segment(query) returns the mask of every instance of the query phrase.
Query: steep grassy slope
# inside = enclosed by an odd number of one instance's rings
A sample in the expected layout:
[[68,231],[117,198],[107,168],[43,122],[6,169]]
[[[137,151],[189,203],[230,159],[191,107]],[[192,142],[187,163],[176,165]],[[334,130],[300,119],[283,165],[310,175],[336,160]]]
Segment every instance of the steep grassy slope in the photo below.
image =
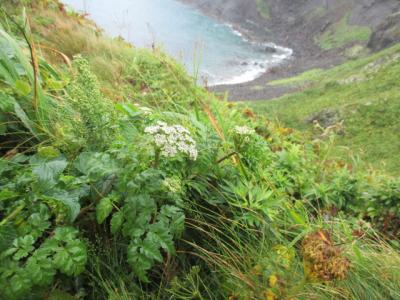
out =
[[253,102],[249,105],[256,110],[271,118],[277,118],[287,126],[313,132],[313,121],[317,121],[325,128],[343,120],[343,128],[337,138],[338,145],[347,147],[367,163],[395,174],[399,174],[400,164],[400,141],[399,137],[400,123],[398,116],[400,112],[400,44],[386,50],[365,58],[353,60],[329,70],[314,69],[294,77],[268,82],[268,86],[294,86],[299,87],[301,91],[278,99]]
[[57,0],[25,1],[26,11],[19,1],[7,0],[0,29],[0,297],[5,300],[104,299],[180,299],[269,299],[346,299],[400,299],[400,254],[397,240],[400,230],[400,181],[376,172],[359,171],[357,163],[349,164],[328,154],[337,150],[329,141],[304,139],[301,134],[232,104],[197,86],[178,64],[157,49],[137,49],[118,39],[106,38],[94,25],[83,17],[65,10]]

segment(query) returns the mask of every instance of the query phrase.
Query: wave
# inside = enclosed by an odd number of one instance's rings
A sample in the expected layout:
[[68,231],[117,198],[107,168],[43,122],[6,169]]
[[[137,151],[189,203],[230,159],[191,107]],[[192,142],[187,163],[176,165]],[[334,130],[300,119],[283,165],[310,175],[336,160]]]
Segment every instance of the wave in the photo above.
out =
[[229,78],[218,78],[209,74],[207,74],[212,76],[207,76],[209,79],[209,86],[227,85],[231,85],[244,83],[252,81],[260,77],[271,68],[280,64],[291,57],[293,53],[292,49],[274,45],[276,49],[277,53],[273,54],[271,57],[266,60],[255,60],[248,62],[242,68],[241,66],[240,74],[233,76]]
[[256,60],[237,62],[243,66],[240,74],[227,78],[219,78],[210,74],[205,74],[208,79],[209,86],[227,85],[231,85],[249,82],[258,78],[271,68],[278,65],[284,61],[292,57],[293,53],[292,49],[277,45],[270,42],[262,42],[252,41],[246,38],[244,34],[237,30],[234,25],[227,23],[220,23],[217,25],[227,27],[237,36],[241,37],[243,41],[252,45],[260,49],[270,49],[272,55],[265,60]]

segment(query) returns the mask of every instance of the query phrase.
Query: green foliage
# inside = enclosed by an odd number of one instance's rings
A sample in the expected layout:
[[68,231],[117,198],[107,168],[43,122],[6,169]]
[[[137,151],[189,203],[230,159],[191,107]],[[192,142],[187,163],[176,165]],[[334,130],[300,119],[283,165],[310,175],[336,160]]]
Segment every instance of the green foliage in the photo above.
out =
[[394,175],[398,175],[399,161],[393,153],[397,153],[399,148],[399,141],[396,134],[400,125],[394,116],[399,112],[398,84],[400,67],[399,54],[399,44],[390,48],[369,56],[348,62],[328,70],[314,70],[306,72],[294,77],[281,80],[272,84],[297,85],[301,90],[281,98],[267,101],[249,102],[250,107],[271,119],[278,119],[285,126],[306,131],[315,138],[319,137],[322,132],[314,129],[313,120],[320,122],[330,114],[334,114],[336,120],[322,126],[327,127],[344,120],[342,133],[335,138],[339,148],[334,153],[347,157],[349,151],[360,157],[367,167],[370,163],[375,168],[387,171]]
[[88,62],[78,55],[74,60],[75,77],[67,87],[67,92],[73,107],[79,114],[79,118],[82,123],[82,134],[88,143],[91,144],[101,145],[102,143],[106,144],[110,142],[104,137],[110,137],[115,134],[113,126],[114,122],[113,121],[114,116],[112,103],[102,95],[96,76],[92,74],[89,68]]
[[354,41],[368,41],[372,32],[370,28],[365,26],[357,26],[348,24],[349,15],[347,14],[336,24],[335,24],[321,35],[315,38],[316,43],[324,50],[328,50],[334,48],[338,48],[346,45]]

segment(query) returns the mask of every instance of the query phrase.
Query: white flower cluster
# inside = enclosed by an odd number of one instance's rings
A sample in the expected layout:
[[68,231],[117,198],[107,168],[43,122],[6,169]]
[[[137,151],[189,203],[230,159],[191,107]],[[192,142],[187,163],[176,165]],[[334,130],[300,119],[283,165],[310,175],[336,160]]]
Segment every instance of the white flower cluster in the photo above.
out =
[[164,122],[158,121],[155,125],[146,127],[144,131],[148,134],[153,135],[156,146],[161,149],[161,155],[168,157],[173,157],[180,153],[186,154],[189,158],[194,161],[197,159],[198,153],[196,146],[196,143],[191,136],[189,131],[185,128],[179,125],[172,125],[170,126]]
[[234,129],[234,131],[236,134],[246,136],[251,135],[255,133],[255,130],[250,128],[246,126],[235,126]]

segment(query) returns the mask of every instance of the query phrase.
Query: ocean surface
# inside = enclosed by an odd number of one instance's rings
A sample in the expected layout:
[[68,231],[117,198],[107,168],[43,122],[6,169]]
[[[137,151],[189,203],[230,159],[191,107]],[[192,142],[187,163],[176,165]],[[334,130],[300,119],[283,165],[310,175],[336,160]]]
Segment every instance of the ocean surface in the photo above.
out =
[[[270,67],[289,57],[292,53],[290,49],[279,47],[271,43],[262,44],[250,42],[243,38],[241,34],[233,29],[229,24],[222,24],[175,0],[63,0],[63,2],[75,10],[86,13],[111,36],[121,36],[138,47],[150,47],[154,44],[159,46],[182,63],[190,74],[197,77],[200,84],[207,81],[208,85],[227,84],[235,84],[250,81],[261,75]],[[274,46],[277,52],[266,51],[266,47]]]

